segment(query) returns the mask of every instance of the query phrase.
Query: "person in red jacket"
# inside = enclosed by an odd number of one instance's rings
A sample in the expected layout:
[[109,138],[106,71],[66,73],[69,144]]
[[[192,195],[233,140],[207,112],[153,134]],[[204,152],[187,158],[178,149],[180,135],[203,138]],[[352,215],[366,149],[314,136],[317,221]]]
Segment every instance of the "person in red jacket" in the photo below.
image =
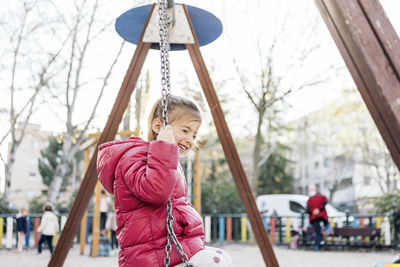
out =
[[315,235],[315,250],[320,251],[323,240],[321,230],[321,222],[325,225],[325,230],[327,233],[329,228],[328,215],[325,207],[329,200],[317,190],[315,186],[310,187],[310,197],[307,202],[307,211],[309,214],[309,220],[313,227]]
[[205,246],[204,237],[204,229],[202,219],[186,198],[187,189],[184,174],[179,162],[179,156],[184,156],[195,146],[195,142],[201,122],[201,114],[197,104],[185,98],[169,95],[167,99],[168,125],[163,128],[162,117],[162,103],[161,98],[156,102],[150,114],[149,121],[148,142],[138,137],[131,137],[125,140],[114,141],[103,144],[99,147],[97,166],[99,179],[105,189],[110,193],[115,195],[114,199],[117,227],[117,238],[120,246],[119,259],[119,267],[145,267],[166,266],[163,261],[169,262],[169,266],[184,266],[182,256],[172,242],[170,253],[166,253],[167,237],[166,219],[167,215],[167,203],[170,198],[172,205],[173,229],[185,255],[196,266],[232,266],[232,261],[228,253],[220,249]]

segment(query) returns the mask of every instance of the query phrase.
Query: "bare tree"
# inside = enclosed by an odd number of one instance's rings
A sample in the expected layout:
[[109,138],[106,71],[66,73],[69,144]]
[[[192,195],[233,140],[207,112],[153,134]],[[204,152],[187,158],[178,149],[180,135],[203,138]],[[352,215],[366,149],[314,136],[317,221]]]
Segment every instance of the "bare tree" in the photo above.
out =
[[[142,134],[142,122],[145,115],[145,107],[148,105],[150,88],[150,72],[151,71],[147,70],[144,76],[141,77],[135,89],[134,104],[134,116],[135,122],[134,135],[139,136]],[[132,103],[132,99],[131,99],[125,112],[122,120],[123,126],[123,131],[129,131],[131,128]]]
[[142,126],[141,126],[145,111],[145,107],[147,106],[149,100],[150,86],[150,72],[151,71],[147,70],[144,77],[141,78],[139,86],[137,86],[135,96],[135,121],[136,119],[135,133],[139,135],[142,131]]
[[[379,188],[382,194],[389,194],[396,191],[400,177],[400,174],[393,161],[387,148],[382,139],[357,90],[355,89],[343,90],[340,100],[334,101],[319,110],[309,114],[304,120],[307,120],[307,127],[299,127],[298,132],[307,130],[307,135],[294,140],[297,144],[304,143],[308,146],[321,149],[318,153],[323,156],[327,163],[324,169],[326,170],[320,182],[324,184],[324,188],[330,191],[330,199],[332,200],[336,191],[348,188],[357,188],[357,185],[362,185],[369,184]],[[299,147],[296,152],[300,154],[297,158],[300,164],[303,159],[307,159],[311,155],[307,155],[308,148]],[[355,172],[359,173],[362,180],[353,180]],[[356,193],[356,198],[360,197]],[[363,168],[356,168],[360,166]]]
[[[394,193],[397,188],[398,182],[400,178],[400,174],[392,159],[390,154],[365,105],[356,89],[344,90],[342,96],[342,103],[331,104],[332,108],[330,113],[329,124],[325,127],[330,129],[330,131],[322,133],[320,140],[332,149],[337,156],[340,153],[344,158],[340,162],[336,162],[335,166],[343,166],[340,168],[345,168],[357,164],[361,164],[364,170],[368,170],[364,175],[364,182],[377,184],[382,194],[387,194]],[[334,125],[341,125],[340,129]]]
[[[73,121],[73,117],[76,112],[76,103],[79,94],[87,84],[80,79],[85,67],[85,61],[89,56],[89,51],[95,41],[109,30],[111,25],[111,21],[105,23],[97,19],[99,8],[99,1],[95,0],[91,5],[88,1],[81,1],[75,0],[73,24],[71,26],[73,33],[70,43],[69,54],[67,61],[67,67],[64,73],[62,94],[65,98],[58,100],[66,107],[65,132],[61,160],[56,169],[54,177],[48,192],[48,201],[55,203],[60,193],[61,186],[67,172],[69,164],[79,150],[79,144],[84,140],[85,135],[95,116],[98,105],[102,97],[104,90],[107,86],[111,74],[123,49],[124,43],[121,44],[120,48],[103,77],[97,79],[102,81],[101,87],[91,111],[89,118],[83,122],[83,127]],[[75,139],[74,135],[79,128],[79,134]],[[66,19],[67,26],[69,21]]]
[[[370,174],[366,179],[372,179],[374,183],[378,185],[380,190],[383,195],[388,194],[394,194],[398,189],[398,183],[400,179],[400,173],[391,156],[384,142],[377,129],[370,119],[369,128],[364,125],[360,125],[361,138],[357,140],[361,150],[359,162],[369,168]],[[368,111],[364,110],[365,114]]]
[[[9,95],[9,106],[2,111],[8,114],[9,120],[9,125],[1,136],[0,145],[5,142],[9,142],[8,154],[6,160],[4,155],[0,155],[1,160],[4,165],[5,173],[5,178],[4,199],[9,202],[13,166],[15,161],[15,156],[19,146],[23,140],[27,126],[37,106],[39,99],[39,95],[45,88],[49,86],[49,82],[58,74],[61,68],[57,63],[58,58],[65,44],[66,39],[62,41],[50,51],[42,49],[40,43],[37,39],[40,34],[51,33],[54,29],[51,21],[47,24],[37,19],[40,14],[40,6],[39,1],[24,1],[13,10],[9,10],[8,16],[2,16],[3,19],[10,18],[9,23],[0,23],[1,32],[3,37],[7,38],[6,42],[9,44],[8,49],[4,49],[1,53],[6,61],[9,57],[10,69],[2,65],[2,71],[10,73],[6,82],[8,91],[5,95]],[[36,58],[43,59],[36,64]]]
[[[253,31],[253,47],[245,47],[249,51],[254,53],[257,59],[252,69],[247,65],[242,65],[238,58],[234,56],[234,63],[242,89],[257,115],[255,122],[255,134],[254,138],[252,175],[253,181],[253,192],[257,191],[260,164],[264,151],[268,151],[271,146],[275,143],[278,136],[284,129],[282,117],[286,109],[290,106],[286,99],[294,92],[326,82],[332,73],[333,66],[327,66],[327,69],[317,71],[313,74],[307,76],[302,69],[307,64],[307,60],[313,56],[319,50],[320,46],[317,37],[319,32],[318,27],[318,19],[314,18],[295,27],[297,31],[293,31],[293,21],[295,17],[304,16],[304,13],[285,8],[281,6],[271,8],[277,14],[265,15],[270,20],[257,23],[264,25],[273,25],[269,27],[260,27],[259,32]],[[287,46],[288,35],[298,34],[298,43]],[[287,48],[287,52],[282,52],[283,47]],[[249,13],[246,17],[253,17]],[[266,32],[266,28],[271,31]]]

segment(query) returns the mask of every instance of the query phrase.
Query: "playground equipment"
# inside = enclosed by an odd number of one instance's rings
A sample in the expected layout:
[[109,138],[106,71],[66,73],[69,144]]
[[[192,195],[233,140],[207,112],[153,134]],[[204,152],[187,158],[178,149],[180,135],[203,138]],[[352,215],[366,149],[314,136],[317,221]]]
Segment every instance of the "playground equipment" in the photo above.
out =
[[[395,217],[386,216],[377,214],[348,214],[348,218],[336,218],[337,223],[333,222],[335,218],[330,218],[330,223],[333,231],[330,234],[326,241],[326,246],[334,247],[338,249],[342,249],[348,247],[379,248],[389,248],[396,249],[399,242],[398,236],[396,236],[396,228],[391,227],[391,222],[396,221]],[[203,214],[206,243],[215,242],[229,244],[233,242],[236,243],[248,244],[249,240],[248,234],[250,230],[246,214]],[[265,227],[268,231],[271,243],[278,245],[289,245],[293,238],[290,225],[293,225],[293,221],[298,220],[298,216],[267,216],[263,215],[262,219]],[[0,228],[0,238],[4,237],[2,245],[0,242],[0,249],[12,249],[16,243],[16,227],[11,222],[7,227],[7,221],[12,222],[15,218],[15,214],[2,214],[0,218],[0,227],[3,223],[4,229]],[[39,227],[40,221],[42,214],[30,214],[28,218],[28,223],[25,247],[30,248],[37,247],[39,239],[37,228]],[[313,234],[313,230],[305,225],[299,225],[303,231],[303,235],[299,241],[300,246],[314,245],[313,238],[309,239],[308,233]],[[78,241],[74,238],[75,242],[90,244],[87,237],[93,233],[93,228],[85,227],[87,228],[80,228],[79,235],[83,237]],[[60,222],[61,230],[66,221],[68,214],[57,214]],[[106,248],[103,245],[103,251],[99,245],[97,256],[103,256]],[[88,221],[94,221],[95,214],[89,214],[84,218]],[[54,236],[53,245],[57,245],[57,240]],[[354,218],[352,222],[349,220],[350,216]],[[93,249],[89,252],[93,257]],[[380,238],[376,237],[379,230]],[[306,214],[302,217],[306,218]]]
[[[356,83],[379,130],[389,149],[396,164],[400,168],[400,107],[399,103],[400,99],[400,42],[390,23],[386,17],[382,8],[377,0],[361,0],[357,1],[339,0],[315,0],[318,7]],[[199,49],[202,38],[202,27],[196,26],[195,20],[209,12],[200,13],[199,17],[192,16],[191,7],[182,6],[190,31],[185,32],[184,36],[193,36],[193,42],[187,38],[181,43],[171,44],[172,50],[184,47],[188,50],[212,114],[220,140],[257,241],[267,267],[279,266],[276,259],[257,208],[237,152],[225,120],[217,97]],[[157,48],[157,42],[152,41],[152,36],[148,42],[144,39],[155,5],[152,5],[143,28],[137,41],[137,47],[115,103],[98,144],[113,140],[145,59],[150,48]],[[97,148],[93,155],[61,236],[48,266],[62,266],[89,200],[97,180],[96,169]],[[211,41],[219,35],[214,34]]]
[[[268,266],[278,266],[277,262],[266,232],[260,215],[257,209],[250,187],[228,128],[220,105],[207,70],[199,48],[201,44],[206,44],[216,39],[223,27],[212,27],[206,22],[211,22],[218,26],[219,21],[211,13],[192,7],[181,6],[182,12],[176,12],[177,26],[179,21],[179,13],[183,14],[191,31],[186,31],[183,37],[191,36],[192,40],[186,39],[177,44],[171,43],[171,49],[176,50],[183,46],[188,50],[208,103],[216,126],[219,137],[243,202],[262,254]],[[142,66],[149,50],[154,42],[150,37],[150,42],[145,42],[144,37],[152,15],[155,5],[151,5],[149,13],[137,42],[137,47],[115,103],[106,125],[99,139],[98,144],[113,140],[116,134],[118,127],[128,103],[131,94],[134,88]],[[48,266],[62,266],[72,242],[72,236],[76,231],[97,180],[96,167],[97,149],[96,149],[89,164],[66,224]],[[130,13],[124,13],[129,18]],[[121,20],[125,18],[123,13]]]
[[[91,248],[90,255],[95,257],[95,256],[99,255],[98,251],[100,239],[100,199],[102,187],[98,180],[95,187],[95,196],[94,213],[92,227],[92,244]],[[80,146],[80,150],[85,151],[84,156],[84,168],[86,172],[90,159],[91,154],[91,150],[97,143],[101,133],[98,132],[93,134],[88,134],[89,138]],[[86,210],[81,220],[80,243],[80,254],[83,255],[85,248],[85,244],[87,241],[87,230],[81,230],[83,229],[87,229],[88,226],[87,221],[87,212]],[[125,136],[138,135],[139,133],[133,131],[126,130],[116,133],[120,136]],[[99,254],[104,256],[104,251]]]
[[314,0],[357,86],[359,91],[397,166],[400,170],[400,63],[400,41],[378,0],[361,0],[357,1],[335,0]]

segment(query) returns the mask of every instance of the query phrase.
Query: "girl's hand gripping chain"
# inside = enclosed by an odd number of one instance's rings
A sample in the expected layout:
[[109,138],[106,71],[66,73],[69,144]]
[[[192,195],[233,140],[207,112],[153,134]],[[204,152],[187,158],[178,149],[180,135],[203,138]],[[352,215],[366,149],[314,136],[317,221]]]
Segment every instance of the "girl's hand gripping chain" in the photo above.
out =
[[175,144],[176,143],[175,140],[173,130],[171,125],[167,125],[166,127],[161,128],[159,133],[157,137],[157,140],[160,140],[168,142]]

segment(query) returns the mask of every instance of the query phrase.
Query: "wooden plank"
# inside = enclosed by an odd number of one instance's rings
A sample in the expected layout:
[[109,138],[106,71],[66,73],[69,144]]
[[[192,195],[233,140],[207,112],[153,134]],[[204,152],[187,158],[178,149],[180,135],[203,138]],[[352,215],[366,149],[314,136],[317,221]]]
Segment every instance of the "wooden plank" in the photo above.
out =
[[[130,97],[134,89],[145,59],[152,43],[144,43],[141,41],[143,36],[143,30],[129,67],[125,76],[111,112],[92,157],[70,212],[65,226],[61,234],[59,241],[49,262],[48,266],[50,267],[62,266],[68,253],[82,217],[87,207],[97,181],[97,172],[96,165],[98,146],[103,143],[113,140],[116,134],[123,115],[129,102]],[[149,15],[144,28],[144,30],[147,26],[148,20],[151,17]],[[154,4],[149,13],[153,12]]]
[[97,181],[95,188],[95,194],[94,213],[92,227],[92,254],[91,252],[92,257],[97,257],[98,255],[98,249],[100,233],[100,205],[101,193],[102,187],[100,181]]
[[80,255],[84,255],[85,248],[85,244],[86,240],[85,241],[86,233],[87,215],[87,210],[86,210],[81,220],[80,231]]
[[356,236],[367,237],[371,237],[380,236],[381,229],[372,227],[361,228],[345,227],[340,228],[338,227],[334,227],[333,231],[335,236],[349,237]]
[[334,0],[314,0],[317,6],[357,86],[363,99],[395,162],[400,170],[400,81],[398,72],[400,60],[399,40],[393,29],[382,8],[377,0],[360,1]]
[[362,78],[357,67],[354,63],[350,54],[339,32],[336,28],[335,24],[331,18],[330,15],[322,1],[315,1],[318,7],[338,48],[355,82],[356,81],[361,81],[357,83],[358,89],[374,120],[382,136],[386,142],[391,142],[388,147],[393,145],[389,134],[377,110],[374,106],[373,101],[370,96],[367,92],[366,85],[362,82]]
[[195,37],[195,44],[186,44],[186,47],[189,53],[195,69],[209,106],[217,131],[221,143],[239,193],[243,203],[260,249],[267,267],[272,267],[279,266],[270,242],[252,193],[248,180],[246,176],[239,157],[231,135],[223,114],[221,107],[210,77],[201,54],[197,38],[189,15],[185,5],[185,11],[193,33]]
[[[87,214],[87,210],[86,210],[81,220],[80,231],[80,255],[83,255],[85,250],[86,238],[86,234]],[[88,147],[84,148],[84,169],[85,173],[87,171],[90,160],[90,148],[97,140],[93,138],[92,142]],[[82,145],[81,148],[82,150]]]
[[371,27],[373,30],[386,54],[388,59],[393,66],[398,79],[400,79],[400,45],[399,38],[395,30],[386,15],[379,1],[363,0],[359,0],[361,6]]
[[195,151],[194,168],[194,199],[193,203],[195,208],[199,214],[202,214],[201,209],[201,185],[200,166],[200,157],[199,152],[200,154],[200,149],[196,149]]

